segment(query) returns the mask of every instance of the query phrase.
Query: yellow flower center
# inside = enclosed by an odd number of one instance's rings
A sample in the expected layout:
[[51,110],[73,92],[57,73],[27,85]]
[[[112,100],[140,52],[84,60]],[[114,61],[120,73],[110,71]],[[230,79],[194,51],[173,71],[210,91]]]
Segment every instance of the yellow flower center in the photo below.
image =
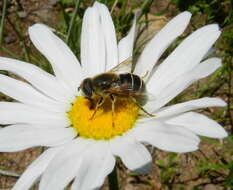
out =
[[[139,110],[138,106],[136,106],[134,102],[128,98],[117,98],[115,104],[115,110],[113,114],[112,109],[112,105],[111,100],[107,98],[101,106],[97,109],[96,113],[92,119],[92,116],[95,109],[95,105],[92,105],[90,101],[86,97],[78,96],[75,101],[74,101],[70,110],[68,113],[68,116],[72,124],[72,127],[74,127],[78,133],[79,136],[86,138],[90,138],[98,140],[105,140],[110,139],[116,136],[120,136],[121,135],[133,127],[137,119],[139,114]],[[93,102],[96,103],[97,100]]]

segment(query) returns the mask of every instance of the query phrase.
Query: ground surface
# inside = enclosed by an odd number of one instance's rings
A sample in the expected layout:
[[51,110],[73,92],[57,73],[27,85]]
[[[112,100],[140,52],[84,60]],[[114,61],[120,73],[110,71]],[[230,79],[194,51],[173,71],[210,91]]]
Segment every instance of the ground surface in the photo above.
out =
[[[120,189],[129,190],[160,190],[172,189],[199,190],[197,189],[212,190],[233,189],[233,138],[231,136],[223,141],[204,139],[200,146],[200,150],[192,153],[182,154],[167,153],[156,149],[153,154],[154,163],[151,171],[149,175],[142,176],[134,174],[129,171],[119,162],[119,168],[118,173],[120,185]],[[7,17],[5,21],[4,36],[0,51],[0,56],[17,57],[20,59],[28,60],[44,68],[48,68],[44,59],[32,47],[27,34],[27,27],[36,22],[40,22],[45,23],[59,30],[63,31],[64,20],[62,17],[61,5],[55,0],[19,0],[15,1],[9,1],[7,11]],[[221,97],[228,103],[228,107],[219,109],[207,109],[203,112],[216,120],[224,126],[227,131],[231,134],[233,130],[232,121],[233,114],[231,105],[232,97],[231,85],[232,87],[231,72],[233,59],[229,55],[229,51],[226,47],[228,38],[223,36],[217,43],[217,50],[215,54],[223,58],[223,62],[224,68],[211,77],[203,80],[194,85],[173,102],[177,102],[205,96]],[[11,189],[18,177],[13,175],[22,173],[25,169],[44,149],[40,147],[14,153],[0,153],[0,190],[7,190]],[[174,4],[167,0],[158,0],[150,6],[148,18],[148,26],[139,39],[137,43],[142,45],[151,35],[157,31],[173,16],[180,12],[179,8],[180,4]],[[186,32],[189,33],[196,28],[203,25],[207,22],[213,22],[206,19],[210,13],[205,13],[197,15],[193,18],[192,23]],[[74,4],[66,4],[65,9],[66,13],[72,13]],[[233,27],[230,24],[223,27],[225,31]],[[11,100],[1,94],[1,100]],[[107,179],[103,189],[107,189]],[[0,2],[0,9],[2,9],[2,2]],[[81,6],[88,6],[87,2]],[[130,0],[127,6],[131,7]],[[116,6],[116,12],[120,8]],[[136,3],[136,7],[141,5]],[[39,63],[38,60],[44,60]],[[37,189],[36,186],[31,189]]]

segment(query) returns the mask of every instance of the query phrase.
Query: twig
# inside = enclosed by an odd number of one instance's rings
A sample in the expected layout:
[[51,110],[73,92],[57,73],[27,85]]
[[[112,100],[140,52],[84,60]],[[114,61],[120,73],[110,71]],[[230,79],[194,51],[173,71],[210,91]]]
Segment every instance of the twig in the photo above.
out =
[[115,0],[110,12],[110,14],[112,14],[118,2],[118,0]]
[[117,173],[117,166],[115,166],[114,170],[108,175],[109,187],[110,190],[119,190],[118,178]]
[[74,13],[72,17],[70,22],[67,36],[66,41],[66,42],[68,45],[71,37],[71,35],[74,24],[78,11],[81,0],[76,0],[75,8]]
[[15,33],[19,39],[23,47],[24,54],[26,62],[27,61],[29,61],[29,54],[27,46],[25,42],[25,39],[21,34],[16,28],[14,25],[8,17],[7,15],[6,18],[6,19],[12,28]]
[[154,1],[155,0],[148,0],[144,1],[144,2],[141,9],[141,15],[138,16],[137,20],[141,20],[139,19],[144,15],[148,14],[149,10],[151,6]]
[[16,2],[20,11],[23,11],[24,10],[22,5],[20,1],[21,0],[16,0]]
[[20,175],[16,173],[13,172],[0,169],[0,175],[8,176],[13,177],[18,177],[16,178],[20,177]]
[[59,5],[60,5],[64,20],[67,28],[69,27],[69,15],[68,17],[65,11],[65,8],[62,2],[60,1],[58,1]]
[[1,19],[0,34],[0,44],[2,44],[3,36],[4,21],[5,20],[6,10],[7,0],[4,0],[3,3],[2,18]]
[[233,120],[231,114],[231,106],[232,90],[232,83],[231,85],[232,81],[232,75],[231,64],[231,60],[229,60],[229,67],[228,74],[229,78],[228,83],[228,95],[227,106],[227,110],[229,117],[229,119],[231,127],[231,132],[233,132]]
[[17,59],[21,59],[22,58],[11,51],[6,48],[2,46],[0,46],[0,50],[7,54],[13,58]]

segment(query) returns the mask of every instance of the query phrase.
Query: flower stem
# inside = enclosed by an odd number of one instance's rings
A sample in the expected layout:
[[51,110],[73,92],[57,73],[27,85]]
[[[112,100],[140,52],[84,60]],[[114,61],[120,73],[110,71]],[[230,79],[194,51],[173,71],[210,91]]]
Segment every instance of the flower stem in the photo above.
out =
[[67,36],[66,41],[66,42],[68,45],[71,37],[71,35],[74,24],[78,11],[81,0],[76,0],[74,13],[72,17],[70,22]]
[[108,176],[109,186],[109,190],[119,190],[118,180],[117,175],[117,167],[115,167],[113,171]]

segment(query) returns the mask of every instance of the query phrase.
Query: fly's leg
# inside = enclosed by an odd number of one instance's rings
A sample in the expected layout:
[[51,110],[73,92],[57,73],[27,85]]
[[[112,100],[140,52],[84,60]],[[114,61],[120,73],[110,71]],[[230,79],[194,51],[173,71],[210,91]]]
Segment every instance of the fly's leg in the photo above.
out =
[[95,107],[95,109],[90,119],[91,121],[93,119],[96,113],[98,108],[104,103],[104,99],[102,96],[97,103]]
[[111,93],[110,97],[112,104],[112,126],[114,127],[115,126],[114,123],[115,107],[115,103],[116,99],[115,98]]
[[155,117],[155,115],[148,112],[142,107],[137,103],[136,105],[145,113],[149,116],[151,117]]
[[139,102],[135,101],[137,100],[132,97],[132,99],[139,108],[145,113],[149,116],[151,117],[155,117],[156,116],[148,112],[140,105],[137,103]]
[[92,98],[85,97],[89,100],[90,104],[89,109],[93,109],[95,106],[94,107],[94,102]]

